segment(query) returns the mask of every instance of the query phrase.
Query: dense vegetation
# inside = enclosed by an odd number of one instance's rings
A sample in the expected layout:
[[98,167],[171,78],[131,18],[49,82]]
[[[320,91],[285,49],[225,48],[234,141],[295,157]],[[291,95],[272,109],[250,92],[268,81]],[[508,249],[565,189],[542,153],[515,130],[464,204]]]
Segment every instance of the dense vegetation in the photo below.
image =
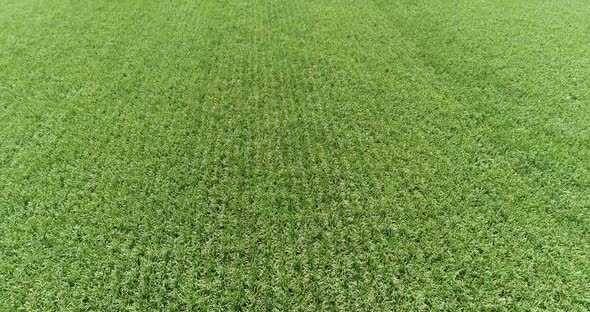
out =
[[182,1],[105,1],[0,0],[0,310],[321,310],[580,310],[590,310],[590,2],[578,0],[444,1],[323,0],[319,1],[224,0]]

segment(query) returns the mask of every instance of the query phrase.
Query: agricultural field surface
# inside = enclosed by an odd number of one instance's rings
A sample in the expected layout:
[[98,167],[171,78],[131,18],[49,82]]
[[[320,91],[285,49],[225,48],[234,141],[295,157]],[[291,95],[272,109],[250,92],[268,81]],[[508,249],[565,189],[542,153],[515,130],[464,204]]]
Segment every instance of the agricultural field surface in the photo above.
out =
[[590,311],[590,1],[578,0],[151,0],[0,0],[0,311]]

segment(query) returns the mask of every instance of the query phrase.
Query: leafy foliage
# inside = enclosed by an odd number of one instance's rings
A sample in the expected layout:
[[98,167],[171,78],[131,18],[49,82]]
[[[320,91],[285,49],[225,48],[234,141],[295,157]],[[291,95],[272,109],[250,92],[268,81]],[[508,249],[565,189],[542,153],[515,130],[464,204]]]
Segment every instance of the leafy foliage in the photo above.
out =
[[0,310],[502,310],[590,310],[590,3],[583,1],[383,1],[379,0],[279,1],[262,0],[234,1],[84,1],[0,0]]

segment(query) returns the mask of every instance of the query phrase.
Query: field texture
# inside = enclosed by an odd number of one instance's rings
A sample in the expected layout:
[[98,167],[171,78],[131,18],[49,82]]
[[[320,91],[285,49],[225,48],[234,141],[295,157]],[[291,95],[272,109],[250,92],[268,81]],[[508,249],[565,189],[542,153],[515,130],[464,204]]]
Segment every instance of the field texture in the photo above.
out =
[[587,311],[590,307],[590,2],[581,0],[443,1],[326,0],[314,1],[227,0],[177,1],[103,1],[0,0],[0,311],[33,310],[311,310],[550,310]]

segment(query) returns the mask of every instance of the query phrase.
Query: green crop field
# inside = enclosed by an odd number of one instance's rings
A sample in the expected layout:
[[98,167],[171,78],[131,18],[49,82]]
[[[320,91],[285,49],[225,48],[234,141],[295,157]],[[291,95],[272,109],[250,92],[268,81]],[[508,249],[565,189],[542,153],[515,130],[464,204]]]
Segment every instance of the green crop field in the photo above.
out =
[[274,0],[93,0],[0,0],[0,311],[219,311],[238,310],[316,311],[545,310],[588,311],[590,307],[590,2],[581,0],[431,0]]

